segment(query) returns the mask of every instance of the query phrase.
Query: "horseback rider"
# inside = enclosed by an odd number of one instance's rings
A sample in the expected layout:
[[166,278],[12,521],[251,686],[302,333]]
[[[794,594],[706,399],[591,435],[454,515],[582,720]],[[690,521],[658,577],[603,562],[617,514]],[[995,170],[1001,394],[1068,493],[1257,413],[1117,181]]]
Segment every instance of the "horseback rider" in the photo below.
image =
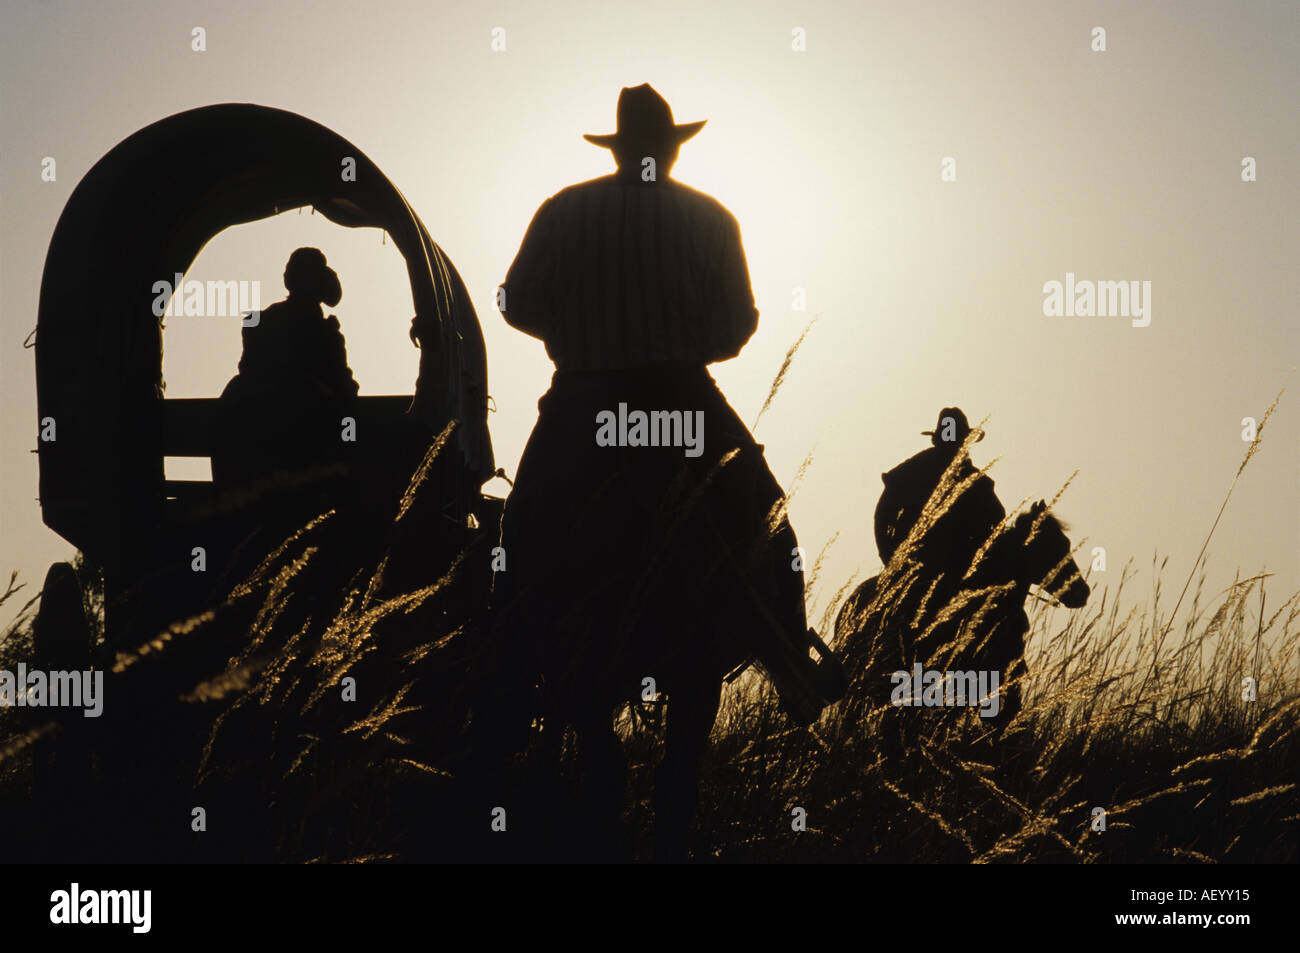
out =
[[914,711],[899,706],[891,676],[919,664],[931,670],[997,673],[999,705],[991,716],[997,734],[1020,712],[1021,681],[1026,671],[1024,653],[1029,624],[1023,605],[1031,584],[1058,591],[1064,604],[1075,609],[1085,603],[1089,590],[1072,561],[1064,526],[1041,500],[1008,526],[992,480],[972,465],[967,447],[983,438],[958,407],[944,407],[930,436],[932,445],[881,476],[886,486],[875,509],[875,536],[885,569],[859,586],[846,600],[836,619],[836,631],[854,674],[868,688],[861,700],[888,713],[881,743],[888,760],[898,762],[914,745],[921,724]]
[[[953,486],[972,479],[912,550],[912,557],[926,566],[950,574],[955,573],[954,581],[959,580],[978,550],[1007,515],[997,497],[992,479],[978,472],[968,456],[967,437],[973,432],[963,411],[955,406],[942,409],[934,430],[921,432],[931,438],[932,445],[882,475],[885,488],[875,509],[875,536],[882,563],[888,564],[922,514],[923,509],[952,466],[950,478]],[[982,430],[975,435],[973,443],[984,439]]]
[[[803,574],[794,558],[798,541],[787,519],[768,520],[783,494],[749,431],[728,404],[705,367],[736,356],[757,328],[757,314],[737,220],[716,199],[669,178],[681,144],[697,134],[705,122],[675,124],[668,103],[648,84],[621,90],[616,133],[584,138],[613,152],[618,171],[563,189],[538,208],[499,293],[498,303],[507,324],[543,341],[556,369],[522,459],[503,519],[502,544],[509,557],[509,571],[498,577],[506,599],[533,598],[527,618],[598,617],[576,578],[560,554],[579,534],[584,514],[594,514],[587,574],[608,582],[621,567],[630,581],[647,566],[646,526],[671,536],[673,502],[688,506],[685,532],[703,533],[704,546],[675,543],[666,562],[678,588],[702,592],[710,573],[725,571],[698,562],[703,549],[739,570],[749,592],[761,594],[763,620],[741,625],[749,644],[731,646],[727,662],[775,656],[774,629],[801,646],[807,642]],[[644,611],[618,583],[602,608],[634,616]],[[694,441],[665,439],[675,412]],[[636,413],[651,421],[649,438],[636,432]],[[655,591],[675,592],[672,583]]]

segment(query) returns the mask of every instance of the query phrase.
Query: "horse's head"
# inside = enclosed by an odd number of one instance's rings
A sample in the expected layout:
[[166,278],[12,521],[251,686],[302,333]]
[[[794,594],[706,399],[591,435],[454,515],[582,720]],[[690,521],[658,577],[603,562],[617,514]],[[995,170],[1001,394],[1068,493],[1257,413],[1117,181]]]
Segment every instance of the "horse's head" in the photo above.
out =
[[1071,553],[1071,544],[1066,534],[1067,526],[1049,511],[1046,503],[1041,500],[1031,505],[1029,511],[1017,518],[1015,525],[1016,537],[1024,540],[1023,582],[1036,584],[1068,608],[1080,608],[1086,604],[1090,591]]

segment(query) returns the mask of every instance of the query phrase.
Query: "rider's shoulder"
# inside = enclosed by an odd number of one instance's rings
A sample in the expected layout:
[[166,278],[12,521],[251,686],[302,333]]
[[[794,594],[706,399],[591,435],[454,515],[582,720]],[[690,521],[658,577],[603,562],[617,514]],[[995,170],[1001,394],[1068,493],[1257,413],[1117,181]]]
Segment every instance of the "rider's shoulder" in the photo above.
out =
[[890,470],[882,474],[882,480],[888,485],[913,480],[923,475],[927,475],[937,469],[942,470],[944,463],[938,454],[930,447],[902,461]]
[[606,189],[617,187],[618,183],[614,174],[610,174],[589,179],[563,187],[547,199],[543,204],[542,208],[560,206],[587,196],[592,193]]
[[728,224],[738,224],[734,214],[715,197],[677,180],[669,180],[673,193],[679,200],[687,203],[702,211],[723,221]]

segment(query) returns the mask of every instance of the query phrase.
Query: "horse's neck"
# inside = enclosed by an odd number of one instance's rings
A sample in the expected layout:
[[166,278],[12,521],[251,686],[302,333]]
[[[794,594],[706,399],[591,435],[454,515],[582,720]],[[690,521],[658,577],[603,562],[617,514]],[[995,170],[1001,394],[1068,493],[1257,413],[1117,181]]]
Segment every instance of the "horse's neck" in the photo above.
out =
[[1031,532],[1031,527],[1026,526],[1022,544],[1019,548],[1019,560],[1016,574],[1018,583],[1027,594],[1029,586],[1036,584],[1041,585],[1045,577],[1053,571],[1054,557],[1049,554],[1053,551],[1047,534],[1055,533],[1062,536],[1060,525],[1049,519],[1039,526],[1036,534]]
[[1014,587],[1006,598],[1013,603],[1023,603],[1032,582],[1031,556],[1029,540],[1030,526],[1018,521],[992,545],[981,570],[976,576],[981,585],[1014,583]]

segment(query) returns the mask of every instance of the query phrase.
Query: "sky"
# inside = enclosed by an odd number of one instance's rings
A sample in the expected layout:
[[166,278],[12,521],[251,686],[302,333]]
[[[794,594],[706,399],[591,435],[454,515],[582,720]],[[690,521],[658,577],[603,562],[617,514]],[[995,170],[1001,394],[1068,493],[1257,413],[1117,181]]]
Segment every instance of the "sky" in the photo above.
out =
[[[512,476],[553,370],[541,344],[504,324],[493,299],[536,207],[564,186],[612,171],[612,158],[581,135],[613,131],[619,88],[650,82],[671,104],[677,122],[707,119],[704,131],[684,145],[673,176],[718,198],[738,218],[761,320],[740,356],[710,369],[740,418],[753,425],[789,347],[812,325],[755,434],[791,500],[790,517],[810,560],[831,542],[810,598],[812,620],[846,580],[878,571],[871,521],[883,471],[925,447],[940,407],[957,405],[988,430],[972,457],[990,470],[1006,508],[1068,488],[1058,504],[1086,563],[1100,546],[1108,563],[1093,589],[1114,587],[1127,561],[1138,573],[1128,600],[1148,598],[1158,553],[1166,593],[1182,587],[1246,451],[1241,425],[1285,392],[1208,546],[1207,593],[1218,593],[1236,576],[1268,571],[1271,605],[1300,589],[1300,393],[1296,250],[1300,8],[1293,2],[1066,3],[1050,2],[496,2],[5,2],[0,11],[0,330],[0,571],[18,570],[31,588],[73,548],[40,522],[33,350],[23,347],[35,325],[44,255],[61,210],[81,177],[107,150],[143,126],[181,110],[221,102],[252,102],[299,112],[356,143],[403,193],[466,280],[486,336],[496,461]],[[304,210],[224,231],[202,251],[186,278],[261,281],[264,305],[283,296],[280,272],[294,247],[320,246],[343,281],[338,315],[362,394],[411,394],[419,358],[406,336],[413,305],[399,252],[376,231],[344,229]],[[239,362],[239,319],[170,317],[166,325],[164,370],[168,397],[217,396]],[[1074,280],[1150,282],[1149,318],[1045,315],[1045,283]],[[168,464],[172,477],[207,477],[201,460]],[[56,181],[42,181],[43,158],[56,159]],[[1254,158],[1255,181],[1243,181],[1243,158]],[[194,28],[204,30],[205,51],[192,49]]]

